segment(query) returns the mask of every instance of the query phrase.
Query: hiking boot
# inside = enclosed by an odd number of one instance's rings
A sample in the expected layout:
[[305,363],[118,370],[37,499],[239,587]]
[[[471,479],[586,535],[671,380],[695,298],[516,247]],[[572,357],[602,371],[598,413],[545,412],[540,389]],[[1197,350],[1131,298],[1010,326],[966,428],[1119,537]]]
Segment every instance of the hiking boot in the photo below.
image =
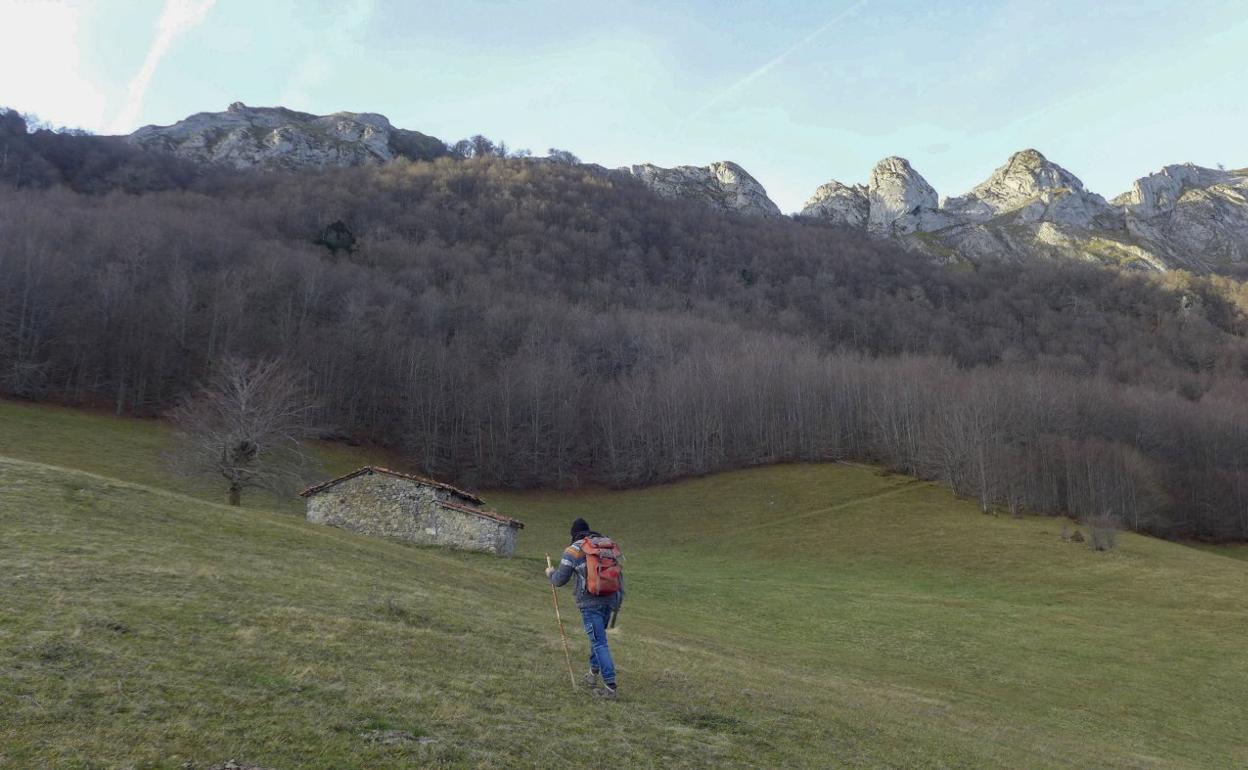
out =
[[582,676],[582,684],[592,690],[597,689],[599,685],[599,672],[595,671],[591,671]]
[[594,688],[593,693],[597,696],[607,700],[615,700],[620,697],[618,687],[614,685],[603,685],[605,686]]

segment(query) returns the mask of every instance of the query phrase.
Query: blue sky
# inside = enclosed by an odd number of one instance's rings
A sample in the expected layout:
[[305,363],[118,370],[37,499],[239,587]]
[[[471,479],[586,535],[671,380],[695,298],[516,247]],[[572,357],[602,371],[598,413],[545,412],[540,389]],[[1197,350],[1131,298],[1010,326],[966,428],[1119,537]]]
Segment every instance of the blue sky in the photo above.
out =
[[383,112],[397,125],[451,140],[479,132],[540,153],[554,145],[608,166],[649,161],[665,165],[734,159],[760,180],[784,210],[797,210],[816,186],[830,179],[864,183],[874,162],[890,153],[907,157],[944,196],[964,193],[1018,149],[1034,146],[1108,197],[1128,189],[1133,179],[1173,161],[1248,167],[1248,3],[1243,0],[960,0],[829,0],[825,2],[527,2],[356,0],[299,3],[292,0],[0,0],[0,103],[102,133],[127,132],[145,123],[169,124],[192,112],[221,110],[233,100],[323,112],[342,110]]

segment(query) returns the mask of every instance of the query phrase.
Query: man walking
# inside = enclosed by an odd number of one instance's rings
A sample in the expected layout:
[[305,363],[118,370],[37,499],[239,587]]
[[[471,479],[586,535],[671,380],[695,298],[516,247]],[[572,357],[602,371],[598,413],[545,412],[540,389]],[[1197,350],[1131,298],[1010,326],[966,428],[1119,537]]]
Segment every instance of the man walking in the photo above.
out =
[[[619,697],[614,663],[609,649],[606,631],[612,614],[619,610],[623,597],[623,578],[619,563],[620,551],[613,541],[592,530],[584,519],[578,517],[571,526],[571,543],[564,551],[558,567],[546,567],[546,574],[554,586],[564,586],[575,574],[574,595],[576,604],[582,615],[584,627],[590,643],[590,670],[582,680],[598,695],[612,699]],[[598,686],[600,677],[603,687]]]

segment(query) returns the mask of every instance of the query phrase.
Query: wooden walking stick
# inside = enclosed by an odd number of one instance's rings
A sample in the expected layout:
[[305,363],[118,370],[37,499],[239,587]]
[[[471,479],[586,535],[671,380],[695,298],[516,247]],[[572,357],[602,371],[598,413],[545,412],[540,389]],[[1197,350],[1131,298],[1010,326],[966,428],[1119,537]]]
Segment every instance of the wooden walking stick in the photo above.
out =
[[[567,639],[561,617],[556,588],[552,582],[551,587],[553,600],[560,632],[565,660],[568,670],[571,684],[573,689],[577,690],[576,679],[572,667]],[[550,556],[546,553],[547,568],[553,568]]]

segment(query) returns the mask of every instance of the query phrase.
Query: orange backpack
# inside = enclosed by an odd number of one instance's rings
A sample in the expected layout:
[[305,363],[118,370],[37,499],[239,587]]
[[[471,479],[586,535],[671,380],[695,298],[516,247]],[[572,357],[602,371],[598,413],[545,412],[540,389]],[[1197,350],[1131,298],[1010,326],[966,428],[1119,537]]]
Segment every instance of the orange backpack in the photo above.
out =
[[590,536],[583,541],[581,548],[586,557],[586,589],[590,594],[598,596],[608,596],[616,594],[620,590],[621,570],[619,562],[621,555],[619,547],[609,538],[601,536]]

